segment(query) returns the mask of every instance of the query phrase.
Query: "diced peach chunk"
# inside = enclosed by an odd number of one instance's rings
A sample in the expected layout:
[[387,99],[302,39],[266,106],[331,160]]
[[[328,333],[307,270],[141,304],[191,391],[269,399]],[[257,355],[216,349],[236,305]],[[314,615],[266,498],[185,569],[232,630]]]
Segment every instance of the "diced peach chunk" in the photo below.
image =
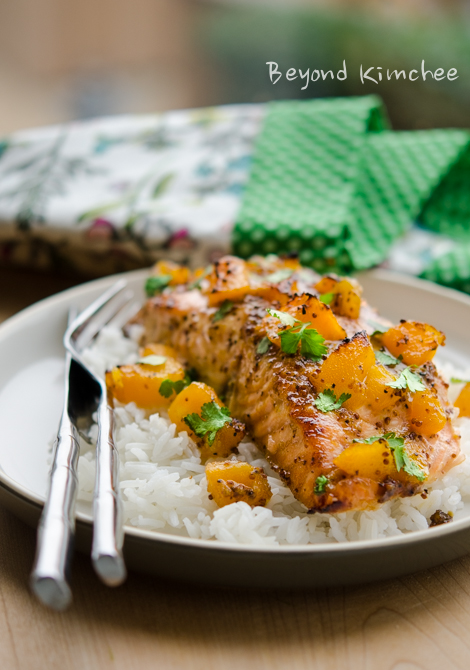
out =
[[189,269],[174,262],[169,260],[164,260],[156,262],[152,269],[152,275],[167,275],[171,276],[170,286],[185,284],[189,281],[190,273]]
[[330,303],[332,310],[336,314],[354,319],[359,318],[361,303],[361,297],[362,289],[357,281],[351,278],[345,279],[341,279],[333,275],[323,277],[315,286],[316,290],[321,294],[326,294],[333,293],[333,297]]
[[277,286],[271,285],[263,285],[263,284],[253,289],[249,292],[253,295],[257,295],[272,304],[277,303],[282,307],[285,306],[292,296],[289,292],[285,291],[281,291]]
[[236,451],[238,445],[245,435],[245,425],[233,417],[221,428],[217,432],[213,443],[209,444],[207,436],[200,437],[194,433],[185,421],[186,416],[193,414],[201,416],[204,404],[213,402],[220,407],[224,406],[213,389],[205,383],[199,382],[192,382],[189,386],[182,390],[172,402],[168,410],[169,419],[176,425],[178,431],[187,431],[192,440],[197,444],[201,452],[202,461],[212,457],[221,457],[225,458]]
[[299,321],[303,323],[311,323],[311,327],[315,329],[327,340],[331,340],[335,341],[344,339],[346,336],[346,332],[338,322],[330,307],[322,302],[315,296],[308,294],[301,294],[303,295],[293,297],[286,305],[283,311],[287,312]]
[[271,489],[266,476],[262,468],[254,467],[247,463],[235,461],[226,461],[224,462],[213,462],[206,465],[207,488],[210,495],[219,507],[242,501],[253,507],[258,506],[265,506],[272,496]]
[[174,358],[167,356],[165,361],[159,365],[140,364],[119,366],[106,373],[106,382],[108,390],[112,397],[124,404],[135,402],[137,406],[149,410],[157,410],[170,404],[171,398],[167,398],[160,394],[160,386],[165,379],[175,382],[184,379],[185,375],[184,367]]
[[354,394],[359,392],[360,386],[365,379],[375,362],[375,356],[366,333],[362,332],[356,334],[353,338],[342,343],[324,360],[318,372],[314,373],[312,381],[319,392],[328,389],[333,389],[337,397],[344,393]]
[[333,312],[339,315],[354,319],[358,319],[360,314],[361,302],[361,298],[359,290],[352,280],[342,280],[333,288],[334,298],[331,304]]
[[326,275],[321,278],[315,285],[315,289],[321,294],[325,294],[333,292],[334,287],[339,283],[340,279],[337,275]]
[[208,288],[207,290],[209,306],[217,305],[227,300],[234,302],[242,301],[245,296],[249,293],[251,289],[249,271],[246,263],[241,259],[231,256],[224,256],[218,261],[214,263],[213,270],[208,276]]
[[398,377],[381,365],[376,364],[371,367],[363,384],[361,392],[352,396],[352,398],[345,403],[345,407],[349,409],[354,410],[366,405],[371,407],[375,414],[395,405],[398,399],[393,388],[388,385]]
[[397,472],[393,455],[385,439],[381,439],[371,444],[363,443],[355,443],[348,447],[335,458],[334,464],[349,475],[367,478],[377,481],[382,481],[388,476],[396,476]]
[[434,356],[439,345],[445,345],[445,337],[442,332],[427,324],[419,322],[409,321],[403,321],[395,327],[390,328],[387,332],[383,334],[381,340],[384,345],[397,359],[400,355],[406,365],[421,365],[431,360]]
[[459,408],[459,417],[470,417],[470,382],[467,382],[461,391],[455,403],[455,407]]
[[178,431],[187,431],[191,438],[197,441],[197,437],[189,428],[183,419],[188,415],[193,413],[200,414],[204,404],[211,402],[215,402],[218,406],[222,407],[223,405],[212,387],[202,382],[193,382],[181,391],[173,401],[168,410],[168,414],[171,422],[175,424]]
[[444,411],[437,395],[431,388],[424,391],[418,391],[413,394],[409,405],[408,414],[410,429],[413,432],[421,435],[428,436],[436,434],[446,425],[447,419]]

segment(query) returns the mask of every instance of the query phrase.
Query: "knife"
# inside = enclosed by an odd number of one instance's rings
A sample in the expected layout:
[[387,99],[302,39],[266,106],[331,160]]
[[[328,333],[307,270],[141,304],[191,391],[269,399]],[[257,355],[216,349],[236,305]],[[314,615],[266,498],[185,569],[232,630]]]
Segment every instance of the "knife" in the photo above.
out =
[[[63,409],[55,444],[47,498],[38,526],[36,555],[30,579],[31,588],[40,601],[47,606],[58,611],[68,608],[72,600],[72,594],[69,582],[70,562],[73,551],[73,541],[75,529],[75,506],[78,480],[77,471],[79,452],[79,437],[77,429],[71,417],[75,418],[70,406],[70,381],[73,363],[68,352],[65,361],[65,395]],[[68,324],[76,318],[76,309],[69,309]]]

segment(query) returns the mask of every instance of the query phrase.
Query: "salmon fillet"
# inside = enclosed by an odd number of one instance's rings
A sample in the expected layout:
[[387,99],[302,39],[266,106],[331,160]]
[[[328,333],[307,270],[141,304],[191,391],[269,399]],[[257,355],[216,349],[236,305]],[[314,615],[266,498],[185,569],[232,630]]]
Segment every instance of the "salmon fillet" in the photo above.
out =
[[[195,370],[200,380],[210,385],[224,400],[233,416],[244,422],[252,439],[264,452],[268,461],[290,488],[297,499],[311,511],[333,512],[370,508],[393,497],[414,494],[459,461],[459,442],[451,423],[453,409],[447,398],[447,385],[439,376],[433,363],[428,361],[420,369],[420,378],[438,399],[446,415],[444,427],[435,434],[425,436],[410,430],[408,402],[411,394],[406,390],[390,389],[394,396],[395,406],[374,411],[370,403],[350,409],[342,406],[333,411],[322,412],[316,407],[323,361],[340,348],[353,343],[369,347],[372,333],[377,323],[387,324],[362,300],[359,318],[337,315],[337,320],[347,336],[339,341],[325,341],[329,352],[319,360],[311,360],[299,353],[289,354],[272,344],[265,353],[257,353],[259,343],[270,331],[276,319],[267,315],[267,309],[283,307],[279,303],[255,292],[239,295],[223,318],[213,320],[221,303],[210,306],[211,293],[182,286],[147,300],[136,320],[144,326],[143,344],[158,342],[173,346],[187,365]],[[426,474],[424,482],[402,470],[397,476],[371,477],[345,471],[334,462],[356,440],[363,440],[389,432],[406,436],[407,449]],[[306,280],[304,271],[278,283],[276,287],[287,294],[315,294],[314,283],[318,279],[312,272]],[[328,485],[322,489],[318,484],[320,477],[327,477]]]

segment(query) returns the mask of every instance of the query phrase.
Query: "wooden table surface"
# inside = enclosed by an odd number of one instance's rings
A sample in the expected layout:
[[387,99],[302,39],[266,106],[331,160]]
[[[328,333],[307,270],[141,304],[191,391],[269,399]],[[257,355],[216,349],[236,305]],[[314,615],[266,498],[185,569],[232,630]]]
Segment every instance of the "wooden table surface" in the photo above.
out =
[[[74,602],[69,611],[60,614],[47,610],[33,598],[28,588],[28,577],[34,555],[35,532],[6,511],[0,508],[0,670],[136,669],[231,670],[267,668],[289,670],[366,670],[468,669],[470,665],[470,557],[401,579],[370,585],[302,592],[283,591],[263,592],[222,589],[210,589],[131,574],[125,585],[115,590],[102,586],[93,573],[88,557],[77,554],[73,567]],[[0,319],[4,319],[28,304],[73,284],[71,280],[20,272],[0,270]]]

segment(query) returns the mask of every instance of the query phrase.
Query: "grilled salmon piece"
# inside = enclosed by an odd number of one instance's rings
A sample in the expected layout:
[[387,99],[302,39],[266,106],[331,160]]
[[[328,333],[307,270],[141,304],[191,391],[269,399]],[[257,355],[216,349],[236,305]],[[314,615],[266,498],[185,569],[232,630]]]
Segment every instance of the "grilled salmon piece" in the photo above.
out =
[[[459,442],[451,423],[453,410],[447,398],[447,388],[430,361],[420,369],[420,380],[442,409],[441,429],[430,435],[419,434],[409,421],[413,394],[408,390],[386,386],[387,379],[396,379],[406,367],[398,361],[391,369],[375,363],[372,351],[381,345],[369,338],[377,323],[387,324],[363,301],[359,317],[354,319],[338,315],[338,321],[349,337],[341,341],[325,342],[328,352],[316,361],[297,353],[289,354],[273,344],[258,354],[258,345],[277,319],[267,315],[267,308],[279,309],[282,305],[261,297],[277,294],[259,290],[258,284],[250,291],[235,285],[236,302],[227,303],[222,314],[216,300],[199,289],[176,288],[149,299],[136,319],[144,326],[143,343],[159,342],[173,346],[185,362],[225,400],[233,416],[244,422],[251,437],[300,502],[312,511],[334,512],[370,508],[392,497],[411,495],[442,474],[459,460]],[[367,370],[362,362],[346,371],[336,388],[349,390],[351,398],[332,411],[323,411],[317,406],[319,394],[326,389],[323,363],[347,347],[352,351],[367,350]],[[383,452],[384,466],[364,477],[361,466],[346,470],[335,463],[340,455],[355,444],[368,444],[375,444],[374,453]],[[313,290],[314,278],[309,282],[295,273],[288,281],[282,280],[278,287],[283,294],[299,295]],[[393,463],[392,449],[409,465],[397,469]],[[394,436],[396,442],[384,440],[385,434]]]

